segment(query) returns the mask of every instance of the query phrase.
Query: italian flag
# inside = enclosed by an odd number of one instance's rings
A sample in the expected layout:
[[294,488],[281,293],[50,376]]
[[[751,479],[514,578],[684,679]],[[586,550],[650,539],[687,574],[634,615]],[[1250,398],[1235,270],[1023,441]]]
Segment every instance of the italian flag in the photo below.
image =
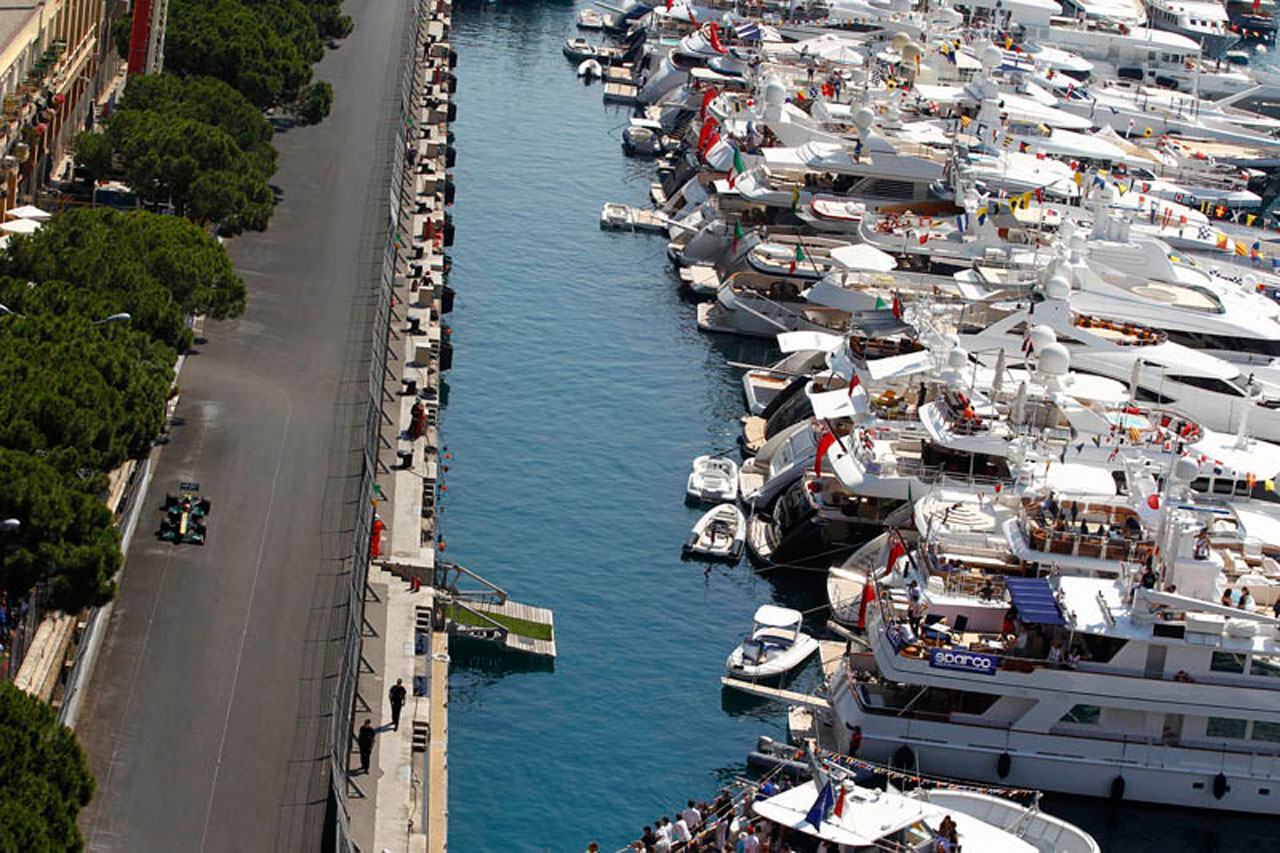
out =
[[805,259],[805,255],[801,246],[797,244],[794,257],[791,262],[789,270],[789,275],[794,274],[796,270],[797,264]]
[[736,253],[736,249],[738,242],[744,235],[741,227],[740,222],[735,222],[734,227],[732,245],[731,251]]
[[741,174],[745,171],[745,166],[737,148],[735,148],[734,152],[732,168],[730,172],[728,184],[730,188],[733,188],[737,176]]

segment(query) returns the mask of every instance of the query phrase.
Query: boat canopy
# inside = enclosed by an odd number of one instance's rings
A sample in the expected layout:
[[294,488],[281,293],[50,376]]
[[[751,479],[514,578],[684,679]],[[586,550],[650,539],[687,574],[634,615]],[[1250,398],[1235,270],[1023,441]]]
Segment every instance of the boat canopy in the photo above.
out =
[[799,611],[789,608],[766,604],[759,607],[756,612],[754,618],[755,623],[763,627],[788,628],[794,627],[803,620],[803,616]]
[[1028,624],[1059,626],[1066,624],[1060,608],[1047,578],[1026,578],[1006,577],[1005,584],[1022,622]]

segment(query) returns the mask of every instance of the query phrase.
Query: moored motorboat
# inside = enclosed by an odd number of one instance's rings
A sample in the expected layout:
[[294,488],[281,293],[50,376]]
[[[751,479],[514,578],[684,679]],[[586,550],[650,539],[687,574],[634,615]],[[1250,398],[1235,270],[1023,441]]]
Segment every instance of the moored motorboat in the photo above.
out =
[[603,69],[600,63],[594,58],[590,58],[582,61],[577,68],[577,76],[588,81],[594,78],[601,78],[603,75]]
[[693,459],[692,470],[687,481],[686,497],[695,502],[735,502],[737,498],[739,472],[737,463],[727,458],[704,455]]
[[567,39],[563,47],[563,53],[569,59],[576,62],[580,62],[584,60],[594,58],[598,55],[598,48],[586,39],[579,37],[579,38]]
[[697,522],[684,546],[685,555],[738,562],[745,545],[747,523],[743,512],[734,503],[723,503],[706,512]]
[[[957,786],[947,789],[918,789],[906,794],[892,787],[883,790],[858,786],[847,769],[830,765],[821,777],[752,803],[751,810],[760,818],[827,843],[852,849],[913,850],[987,850],[1068,853],[1095,853],[1100,849],[1096,841],[1081,828],[1032,807]],[[947,841],[953,831],[955,841]]]
[[603,205],[600,221],[601,229],[624,230],[630,230],[633,225],[633,218],[629,207],[623,204],[614,202],[608,202]]
[[598,30],[603,29],[604,23],[604,19],[601,13],[589,8],[585,8],[578,11],[576,18],[576,25],[579,29],[590,30]]
[[777,678],[797,668],[819,649],[817,640],[802,631],[803,614],[797,610],[771,605],[762,605],[756,611],[749,636],[726,659],[726,668],[730,675],[750,679]]

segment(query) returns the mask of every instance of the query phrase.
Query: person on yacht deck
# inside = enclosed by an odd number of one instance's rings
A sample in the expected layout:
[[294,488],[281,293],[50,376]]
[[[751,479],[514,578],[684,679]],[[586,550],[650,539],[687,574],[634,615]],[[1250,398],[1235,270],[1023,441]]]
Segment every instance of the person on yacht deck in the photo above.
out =
[[1254,609],[1255,603],[1250,591],[1247,587],[1243,587],[1237,606],[1241,610],[1250,612]]
[[1207,528],[1202,528],[1195,540],[1193,548],[1193,557],[1197,560],[1206,560],[1209,556],[1210,544]]
[[1227,607],[1234,607],[1234,602],[1231,588],[1227,588],[1224,592],[1220,600],[1220,605]]

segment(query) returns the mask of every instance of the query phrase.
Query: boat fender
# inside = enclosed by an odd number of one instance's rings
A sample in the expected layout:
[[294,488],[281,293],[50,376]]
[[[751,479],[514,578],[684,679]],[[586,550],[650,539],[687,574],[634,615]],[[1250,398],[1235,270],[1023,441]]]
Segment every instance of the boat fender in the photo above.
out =
[[1125,780],[1123,776],[1119,775],[1113,779],[1111,786],[1110,793],[1111,799],[1118,801],[1123,799],[1125,788]]
[[901,768],[912,768],[915,763],[915,757],[911,748],[904,744],[897,749],[893,755],[892,765]]
[[1214,777],[1212,791],[1216,800],[1221,800],[1226,792],[1230,790],[1227,777],[1221,772]]
[[1006,751],[1001,754],[997,761],[997,774],[999,778],[1003,780],[1008,776],[1011,769],[1012,759],[1010,754]]
[[446,115],[446,119],[448,123],[453,123],[457,117],[457,103],[452,101],[448,105]]

